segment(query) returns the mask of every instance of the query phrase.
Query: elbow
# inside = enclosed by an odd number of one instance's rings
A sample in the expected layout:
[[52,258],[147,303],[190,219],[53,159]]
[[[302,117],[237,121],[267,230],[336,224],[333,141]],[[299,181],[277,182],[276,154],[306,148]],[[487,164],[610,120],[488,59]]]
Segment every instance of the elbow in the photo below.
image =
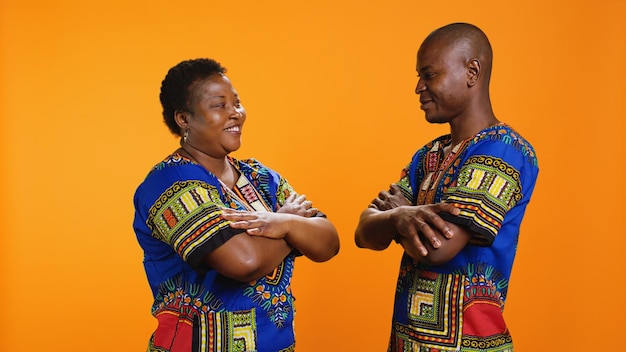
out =
[[333,244],[327,247],[327,250],[323,251],[319,255],[315,255],[309,256],[309,259],[315,262],[324,262],[329,260],[336,256],[339,252],[340,248],[340,243],[338,237],[337,237]]
[[387,249],[391,243],[392,239],[391,234],[386,233],[385,231],[381,232],[380,226],[374,226],[374,223],[371,219],[371,214],[374,210],[368,207],[362,214],[354,233],[354,241],[357,247],[380,251]]
[[[359,248],[368,248],[362,241],[358,236],[355,236],[355,245]],[[373,249],[372,247],[371,249]]]
[[340,242],[338,233],[336,229],[327,219],[322,220],[326,223],[326,230],[320,233],[319,239],[316,244],[310,245],[308,249],[301,251],[307,258],[315,262],[325,262],[336,256],[339,252],[340,248]]
[[355,233],[354,239],[355,245],[359,248],[364,248],[379,251],[385,250],[389,246],[390,242],[389,243],[385,243],[374,241],[368,241],[366,236],[357,230]]
[[359,230],[361,229],[357,227],[356,231],[355,229],[354,239],[355,245],[359,248],[368,248],[370,247],[365,244],[363,232]]
[[243,258],[239,258],[239,260],[236,264],[231,267],[232,271],[229,272],[226,276],[238,281],[243,282],[250,282],[259,279],[269,273],[265,272],[264,273],[262,260],[258,256],[253,253],[251,253]]

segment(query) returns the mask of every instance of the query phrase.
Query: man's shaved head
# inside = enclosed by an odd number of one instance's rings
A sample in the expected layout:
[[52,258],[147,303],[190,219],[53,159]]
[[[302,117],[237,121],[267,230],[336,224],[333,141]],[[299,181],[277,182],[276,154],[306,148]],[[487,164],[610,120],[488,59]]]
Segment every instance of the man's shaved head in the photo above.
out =
[[491,45],[485,33],[479,28],[471,24],[465,23],[453,23],[442,27],[430,33],[424,41],[422,45],[423,46],[437,42],[438,44],[457,49],[463,48],[464,58],[467,61],[475,58],[480,61],[487,82],[490,78],[493,56]]

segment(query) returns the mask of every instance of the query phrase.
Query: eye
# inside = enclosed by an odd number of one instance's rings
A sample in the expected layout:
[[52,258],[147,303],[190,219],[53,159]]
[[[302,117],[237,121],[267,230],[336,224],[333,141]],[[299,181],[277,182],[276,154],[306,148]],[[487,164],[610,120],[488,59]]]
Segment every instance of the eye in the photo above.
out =
[[435,73],[429,72],[425,72],[427,73],[419,74],[418,73],[418,78],[425,80],[429,80],[433,78],[435,75]]
[[212,108],[223,108],[225,107],[225,103],[216,103],[218,104],[213,104],[209,106]]
[[241,102],[240,100],[236,100],[235,103],[235,107],[240,108],[241,106]]

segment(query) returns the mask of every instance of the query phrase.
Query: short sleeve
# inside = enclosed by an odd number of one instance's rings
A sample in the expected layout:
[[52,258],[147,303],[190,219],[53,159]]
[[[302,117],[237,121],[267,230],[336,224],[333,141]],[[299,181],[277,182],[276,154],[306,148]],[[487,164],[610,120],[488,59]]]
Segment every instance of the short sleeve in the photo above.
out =
[[519,151],[501,142],[492,142],[488,141],[468,151],[465,161],[459,171],[456,183],[449,187],[443,197],[443,201],[453,204],[462,210],[458,216],[444,213],[440,215],[446,220],[468,228],[477,234],[472,242],[478,245],[491,245],[503,224],[506,214],[523,199],[523,187],[520,173],[524,168],[525,157]]
[[414,192],[411,184],[410,175],[411,164],[409,164],[402,170],[399,181],[395,184],[400,188],[402,195],[412,204],[415,204],[416,201]]
[[235,235],[236,231],[229,226],[229,222],[220,217],[221,212],[220,208],[224,206],[220,199],[219,192],[215,186],[201,181],[195,180],[191,181],[176,181],[160,195],[149,210],[146,224],[152,232],[152,236],[168,244],[187,262],[195,269],[200,266],[205,255],[223,244]]
[[284,178],[280,177],[276,193],[276,197],[277,203],[280,207],[284,205],[287,198],[293,193],[295,193],[295,191],[289,183]]

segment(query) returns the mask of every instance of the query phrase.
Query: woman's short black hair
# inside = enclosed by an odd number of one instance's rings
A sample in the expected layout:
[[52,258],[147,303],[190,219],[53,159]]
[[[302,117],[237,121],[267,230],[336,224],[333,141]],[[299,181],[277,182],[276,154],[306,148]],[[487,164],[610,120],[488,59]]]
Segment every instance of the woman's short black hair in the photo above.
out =
[[180,136],[180,129],[175,120],[174,115],[176,111],[190,111],[189,105],[191,92],[190,88],[192,84],[199,80],[205,79],[215,74],[226,74],[226,69],[222,65],[213,59],[203,58],[189,60],[183,61],[170,69],[161,84],[160,99],[163,110],[163,117],[165,123],[173,134]]

